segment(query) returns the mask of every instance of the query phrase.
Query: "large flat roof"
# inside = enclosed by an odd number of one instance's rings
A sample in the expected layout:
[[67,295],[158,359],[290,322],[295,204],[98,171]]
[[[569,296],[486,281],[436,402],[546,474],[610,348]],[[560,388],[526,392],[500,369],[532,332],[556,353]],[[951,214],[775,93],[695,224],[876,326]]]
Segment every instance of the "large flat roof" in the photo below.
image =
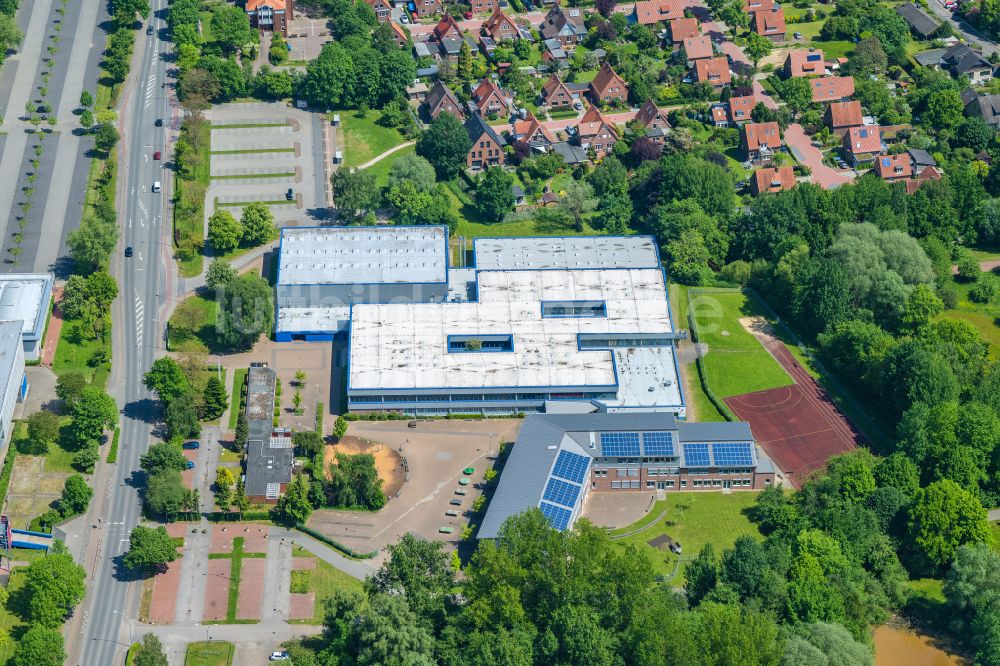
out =
[[610,236],[581,236],[577,237],[549,237],[479,238],[474,241],[476,267],[481,270],[527,270],[627,268],[654,268],[659,266],[658,250],[651,236],[614,237]]
[[6,386],[11,375],[14,370],[19,349],[22,344],[21,339],[22,321],[6,321],[0,323],[0,385]]
[[447,229],[443,227],[416,226],[412,227],[332,227],[282,228],[278,281],[278,285],[351,284],[392,284],[397,283],[420,284],[445,282],[447,278]]
[[[349,389],[416,390],[447,388],[611,387],[619,384],[612,350],[579,350],[578,335],[582,333],[606,334],[637,333],[672,334],[663,273],[657,268],[636,269],[508,271],[478,271],[478,302],[355,305],[352,310]],[[449,335],[512,335],[513,352],[448,353]],[[603,301],[606,305],[606,317],[542,317],[542,301]],[[676,371],[672,367],[668,376],[676,389]]]
[[26,334],[35,333],[40,337],[45,322],[53,277],[51,274],[12,274],[0,275],[0,321],[21,321],[22,332]]

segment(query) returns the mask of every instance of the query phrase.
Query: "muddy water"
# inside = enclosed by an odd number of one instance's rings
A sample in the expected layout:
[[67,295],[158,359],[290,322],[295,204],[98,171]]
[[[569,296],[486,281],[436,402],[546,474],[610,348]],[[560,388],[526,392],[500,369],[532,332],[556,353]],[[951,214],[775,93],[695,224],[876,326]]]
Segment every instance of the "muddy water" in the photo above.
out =
[[875,661],[876,666],[962,666],[966,663],[958,657],[947,653],[934,646],[929,637],[886,626],[877,627],[874,633]]

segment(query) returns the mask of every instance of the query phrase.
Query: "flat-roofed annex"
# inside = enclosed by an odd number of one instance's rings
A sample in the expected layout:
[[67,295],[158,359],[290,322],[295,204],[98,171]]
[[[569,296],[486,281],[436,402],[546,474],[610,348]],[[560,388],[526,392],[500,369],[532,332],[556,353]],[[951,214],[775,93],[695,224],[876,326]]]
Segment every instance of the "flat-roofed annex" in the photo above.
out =
[[416,226],[412,227],[332,227],[286,228],[282,230],[278,279],[278,285],[348,284],[417,284],[444,283],[447,279],[447,230],[443,227]]
[[614,237],[545,237],[479,238],[474,241],[476,267],[480,270],[520,270],[624,268],[656,268],[660,265],[657,247],[650,236]]

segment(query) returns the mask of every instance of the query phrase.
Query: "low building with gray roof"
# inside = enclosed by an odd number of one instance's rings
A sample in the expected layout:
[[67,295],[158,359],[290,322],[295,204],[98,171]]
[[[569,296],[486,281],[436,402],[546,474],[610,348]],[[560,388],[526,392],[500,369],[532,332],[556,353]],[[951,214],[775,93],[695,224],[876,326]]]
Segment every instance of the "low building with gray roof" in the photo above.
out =
[[291,480],[294,461],[291,432],[275,425],[275,402],[276,374],[272,369],[262,365],[250,366],[247,376],[245,411],[248,423],[248,437],[245,464],[245,493],[253,503],[275,503],[284,491]]

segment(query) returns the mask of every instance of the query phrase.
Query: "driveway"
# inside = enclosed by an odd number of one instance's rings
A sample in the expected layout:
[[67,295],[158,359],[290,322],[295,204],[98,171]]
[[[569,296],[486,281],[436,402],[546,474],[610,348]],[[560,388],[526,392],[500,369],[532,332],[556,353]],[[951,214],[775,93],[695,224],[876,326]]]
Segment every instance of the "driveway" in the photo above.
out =
[[852,181],[851,178],[829,167],[822,163],[823,156],[819,149],[812,145],[811,141],[799,124],[791,124],[785,131],[784,137],[785,143],[797,161],[809,167],[812,171],[811,180],[825,189],[831,189]]

